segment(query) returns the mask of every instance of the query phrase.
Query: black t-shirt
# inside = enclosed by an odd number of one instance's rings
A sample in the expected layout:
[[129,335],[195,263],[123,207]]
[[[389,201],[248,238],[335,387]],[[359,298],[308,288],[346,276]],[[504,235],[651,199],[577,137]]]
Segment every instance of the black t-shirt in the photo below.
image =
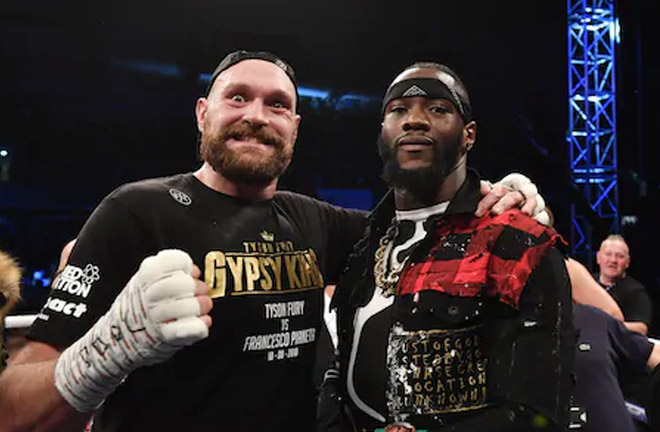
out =
[[613,297],[621,309],[626,321],[635,322],[642,322],[650,327],[652,318],[652,303],[643,285],[628,275],[611,286],[606,286],[601,284]]
[[626,407],[619,381],[620,374],[624,372],[644,371],[653,346],[645,336],[627,329],[622,323],[596,308],[577,304],[574,308],[574,324],[579,333],[575,364],[577,380],[574,393],[574,400],[577,405],[585,409],[587,414],[587,423],[583,430],[597,432],[634,432],[635,428]]
[[322,286],[335,280],[352,244],[361,233],[364,225],[364,215],[293,193],[279,192],[270,200],[250,202],[219,193],[205,186],[190,173],[167,178],[143,181],[121,187],[104,199],[83,228],[65,270],[54,286],[50,297],[29,333],[28,338],[63,348],[75,341],[105,312],[145,257],[167,248],[176,248],[188,252],[200,270],[214,297],[213,324],[208,338],[180,351],[164,363],[135,370],[108,398],[95,417],[94,431],[272,430],[300,431],[311,430],[314,413],[314,390],[311,379],[322,312]]

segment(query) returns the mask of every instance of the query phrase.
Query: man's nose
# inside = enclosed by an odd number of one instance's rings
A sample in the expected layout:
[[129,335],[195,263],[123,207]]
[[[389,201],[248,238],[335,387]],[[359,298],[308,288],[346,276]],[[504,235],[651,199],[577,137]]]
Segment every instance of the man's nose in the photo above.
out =
[[258,99],[254,99],[245,107],[245,111],[243,116],[243,120],[253,125],[267,125],[269,121],[266,110],[267,108],[263,102]]
[[429,120],[424,111],[422,107],[413,106],[409,111],[408,115],[403,125],[403,131],[416,130],[420,130],[427,131],[430,129]]

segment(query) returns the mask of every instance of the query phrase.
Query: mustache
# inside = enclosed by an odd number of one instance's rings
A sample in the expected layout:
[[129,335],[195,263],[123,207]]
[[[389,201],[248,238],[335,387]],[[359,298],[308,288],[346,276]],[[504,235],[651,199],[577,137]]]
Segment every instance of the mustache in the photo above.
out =
[[261,143],[274,146],[278,148],[284,148],[284,140],[268,127],[263,125],[256,125],[245,123],[240,123],[227,126],[227,128],[221,133],[221,141],[225,142],[229,139],[240,140],[244,140],[253,139]]
[[394,143],[398,146],[406,144],[435,145],[435,140],[431,137],[425,134],[421,134],[416,132],[406,133],[402,134],[395,138]]

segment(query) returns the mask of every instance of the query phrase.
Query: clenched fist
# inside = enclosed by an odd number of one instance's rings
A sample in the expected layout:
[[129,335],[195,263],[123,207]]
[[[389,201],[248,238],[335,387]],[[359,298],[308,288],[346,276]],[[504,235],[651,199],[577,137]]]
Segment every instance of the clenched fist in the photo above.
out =
[[212,301],[208,296],[208,287],[198,279],[200,272],[187,253],[177,250],[165,250],[142,261],[138,271],[119,294],[106,314],[100,318],[84,336],[63,352],[58,361],[55,372],[55,383],[61,395],[77,410],[83,412],[93,411],[134,369],[142,366],[162,362],[184,347],[207,337],[211,319],[208,315],[212,307]]

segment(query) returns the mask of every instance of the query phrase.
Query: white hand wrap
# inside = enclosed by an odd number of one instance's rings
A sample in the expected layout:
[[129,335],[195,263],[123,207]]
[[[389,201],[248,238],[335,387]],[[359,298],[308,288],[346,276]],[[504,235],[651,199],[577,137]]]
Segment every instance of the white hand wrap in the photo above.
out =
[[537,186],[533,184],[530,179],[523,175],[518,173],[513,173],[506,176],[496,183],[512,191],[518,191],[527,199],[536,198],[536,205],[533,211],[532,217],[542,224],[547,226],[549,222],[549,217],[545,209],[545,202],[542,196],[538,192]]
[[136,368],[164,361],[184,346],[192,344],[208,336],[208,328],[200,318],[200,307],[195,295],[195,282],[192,275],[193,262],[187,253],[177,250],[166,250],[145,259],[137,272],[119,294],[106,314],[100,318],[86,334],[63,352],[58,360],[55,371],[55,385],[62,396],[79,412],[89,412],[97,408],[112,391]]

